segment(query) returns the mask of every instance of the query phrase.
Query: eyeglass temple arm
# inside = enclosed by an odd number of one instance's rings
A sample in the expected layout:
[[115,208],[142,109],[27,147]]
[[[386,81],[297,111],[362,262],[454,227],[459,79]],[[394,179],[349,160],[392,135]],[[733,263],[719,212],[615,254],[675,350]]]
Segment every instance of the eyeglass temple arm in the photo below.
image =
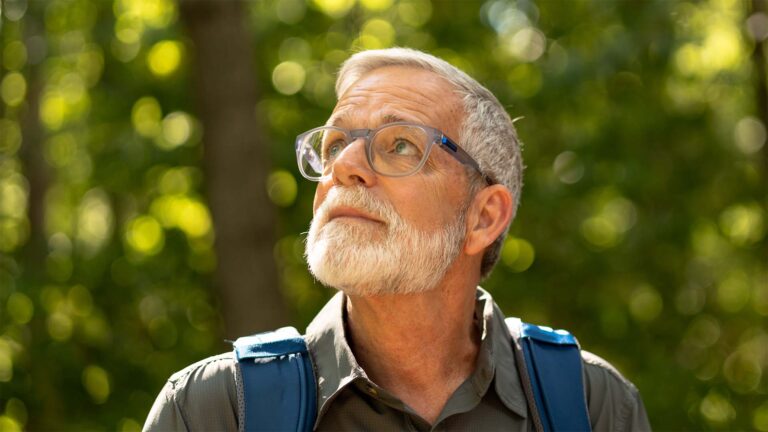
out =
[[449,138],[444,135],[443,134],[439,142],[441,148],[450,154],[459,161],[475,169],[485,180],[490,185],[494,181],[483,172],[476,161],[465,151]]

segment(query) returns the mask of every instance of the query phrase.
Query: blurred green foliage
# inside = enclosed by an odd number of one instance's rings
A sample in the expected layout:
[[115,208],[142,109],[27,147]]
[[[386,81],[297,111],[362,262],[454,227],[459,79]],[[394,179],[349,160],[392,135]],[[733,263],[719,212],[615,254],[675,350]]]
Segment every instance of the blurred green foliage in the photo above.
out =
[[[484,283],[507,314],[572,330],[586,348],[613,362],[641,391],[655,429],[768,430],[768,185],[765,107],[760,107],[762,43],[768,33],[768,17],[739,0],[622,2],[496,0],[447,2],[422,0],[271,0],[244,2],[255,48],[253,52],[261,98],[254,110],[266,129],[275,171],[267,173],[268,194],[281,215],[275,252],[284,293],[294,308],[293,323],[302,329],[332,292],[314,283],[303,262],[303,234],[310,220],[313,186],[297,174],[292,143],[295,135],[324,122],[334,104],[334,73],[352,51],[405,45],[437,54],[471,74],[492,90],[509,110],[525,143],[526,183],[520,208],[495,273]],[[1,4],[0,135],[0,430],[138,430],[165,378],[188,363],[227,349],[220,337],[222,321],[209,279],[216,265],[211,218],[203,192],[203,133],[190,97],[192,52],[174,0],[4,0]],[[33,196],[39,184],[46,185],[45,196]]]

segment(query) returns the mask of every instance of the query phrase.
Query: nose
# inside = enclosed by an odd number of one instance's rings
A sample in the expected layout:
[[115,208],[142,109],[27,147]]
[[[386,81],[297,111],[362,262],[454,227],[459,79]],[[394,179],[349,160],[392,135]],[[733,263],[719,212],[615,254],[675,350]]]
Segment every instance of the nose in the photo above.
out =
[[349,186],[355,185],[372,186],[376,180],[376,175],[372,170],[366,158],[365,149],[365,138],[360,138],[356,139],[347,146],[343,150],[333,163],[331,171],[331,175],[334,184]]

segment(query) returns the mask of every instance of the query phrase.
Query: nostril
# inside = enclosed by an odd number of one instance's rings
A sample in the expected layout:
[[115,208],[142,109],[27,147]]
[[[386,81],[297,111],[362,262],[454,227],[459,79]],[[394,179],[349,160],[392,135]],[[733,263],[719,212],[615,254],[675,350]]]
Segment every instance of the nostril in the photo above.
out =
[[357,174],[340,172],[334,169],[332,176],[334,185],[367,185],[368,183],[363,176]]

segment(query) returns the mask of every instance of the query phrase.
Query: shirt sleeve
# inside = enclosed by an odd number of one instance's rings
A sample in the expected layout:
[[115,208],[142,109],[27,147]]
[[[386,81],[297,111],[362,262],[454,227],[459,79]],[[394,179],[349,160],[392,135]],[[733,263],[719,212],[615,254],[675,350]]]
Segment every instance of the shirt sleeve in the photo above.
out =
[[616,369],[603,359],[589,352],[582,351],[582,357],[584,362],[585,388],[587,393],[588,409],[593,431],[615,431],[619,432],[632,431],[650,431],[651,429],[642,399],[636,387],[619,373]]
[[143,427],[143,432],[172,431],[190,431],[183,417],[175,397],[174,384],[170,379],[163,388],[154,403]]
[[171,376],[156,399],[149,413],[143,428],[144,432],[173,431],[198,431],[202,430],[231,431],[238,431],[239,421],[239,407],[236,384],[237,364],[230,352],[209,358],[194,364]]

